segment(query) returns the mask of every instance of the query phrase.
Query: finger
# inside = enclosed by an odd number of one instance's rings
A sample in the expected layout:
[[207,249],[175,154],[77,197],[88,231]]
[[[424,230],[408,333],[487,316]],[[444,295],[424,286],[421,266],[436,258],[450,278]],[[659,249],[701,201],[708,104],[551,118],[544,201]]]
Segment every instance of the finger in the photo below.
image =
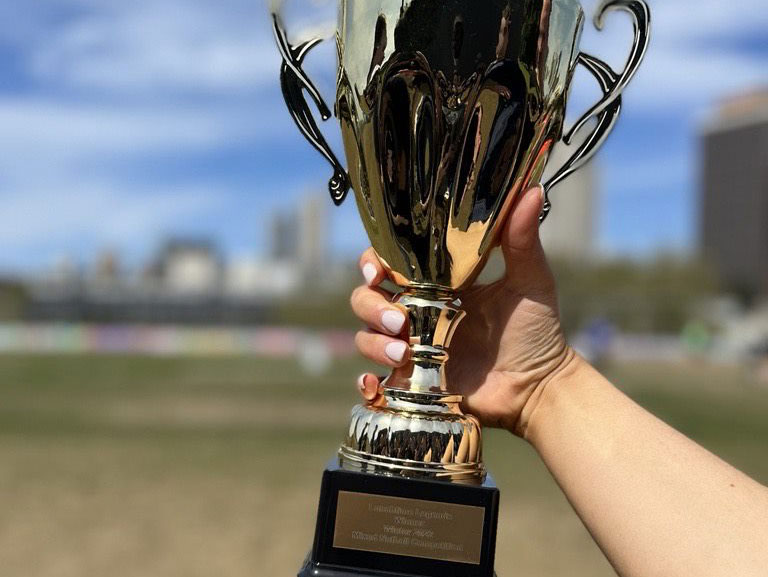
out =
[[376,363],[384,366],[395,367],[401,366],[407,362],[409,355],[409,347],[405,341],[370,331],[359,331],[355,337],[355,344],[362,355]]
[[373,248],[369,247],[362,255],[359,262],[359,265],[366,282],[367,286],[376,286],[386,279],[386,273],[380,261]]
[[544,193],[541,184],[527,189],[517,201],[507,222],[503,233],[502,246],[506,251],[518,253],[530,253],[539,242],[539,216],[542,210]]
[[382,289],[360,286],[353,291],[350,300],[354,314],[372,329],[390,335],[398,335],[403,333],[406,323],[406,316],[402,308],[391,302],[391,295]]
[[543,292],[553,290],[554,282],[539,236],[539,217],[543,204],[543,188],[539,185],[526,191],[513,208],[502,235],[502,247],[507,269],[507,281],[514,290],[523,293],[527,291]]
[[375,400],[379,393],[379,378],[370,373],[364,373],[358,378],[357,385],[360,392],[364,399],[370,402]]

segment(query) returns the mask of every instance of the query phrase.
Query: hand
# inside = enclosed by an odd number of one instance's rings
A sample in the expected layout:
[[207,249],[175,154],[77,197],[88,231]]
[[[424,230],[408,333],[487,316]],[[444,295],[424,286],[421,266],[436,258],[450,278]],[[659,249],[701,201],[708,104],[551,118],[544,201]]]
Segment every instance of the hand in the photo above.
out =
[[[474,415],[486,426],[502,427],[524,437],[537,400],[545,388],[576,356],[565,340],[560,327],[554,278],[548,266],[539,237],[538,217],[542,206],[542,189],[539,185],[524,193],[514,207],[504,227],[500,241],[506,265],[505,277],[489,285],[477,285],[460,295],[467,317],[459,324],[450,348],[450,359],[445,367],[450,389],[464,396],[463,410]],[[361,353],[378,364],[393,367],[408,362],[406,317],[400,308],[392,303],[392,295],[378,286],[387,275],[372,248],[361,256],[360,264],[367,284],[354,290],[351,300],[353,311],[370,329],[357,333],[356,344]],[[376,402],[380,383],[376,375],[366,374],[359,377],[358,386],[368,402]]]

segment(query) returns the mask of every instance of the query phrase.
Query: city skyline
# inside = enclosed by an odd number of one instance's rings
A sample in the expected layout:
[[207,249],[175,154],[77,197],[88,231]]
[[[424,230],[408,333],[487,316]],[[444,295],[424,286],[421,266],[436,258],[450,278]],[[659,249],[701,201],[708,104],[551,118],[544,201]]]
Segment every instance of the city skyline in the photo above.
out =
[[[278,64],[264,3],[232,0],[205,7],[177,1],[122,3],[79,0],[37,2],[20,11],[10,0],[0,2],[3,21],[0,49],[0,135],[0,272],[40,270],[66,254],[88,263],[107,247],[119,252],[129,266],[145,261],[165,237],[209,237],[231,258],[267,250],[269,216],[311,191],[325,199],[326,165],[295,131],[278,95]],[[691,252],[696,243],[697,149],[698,127],[726,96],[768,84],[768,6],[760,0],[745,0],[738,11],[714,1],[681,0],[673,4],[653,1],[654,35],[646,63],[625,95],[623,118],[599,156],[596,243],[601,253],[644,257],[660,251]],[[628,46],[629,21],[618,15],[610,15],[601,34],[586,22],[583,47],[620,68]],[[352,257],[367,244],[351,198],[340,210],[328,206],[331,246],[336,256]],[[333,46],[327,42],[312,63],[326,96],[333,91]],[[595,89],[583,73],[579,73],[569,111],[572,117],[595,98]],[[330,122],[327,131],[338,151],[338,128]],[[583,2],[589,15],[596,3]]]

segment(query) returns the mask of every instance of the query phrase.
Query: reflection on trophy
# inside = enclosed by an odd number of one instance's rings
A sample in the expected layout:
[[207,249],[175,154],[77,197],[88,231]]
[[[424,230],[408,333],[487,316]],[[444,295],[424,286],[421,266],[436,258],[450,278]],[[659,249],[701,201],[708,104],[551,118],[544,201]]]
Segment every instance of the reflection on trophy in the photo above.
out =
[[[367,234],[390,279],[403,290],[395,300],[409,312],[411,362],[393,371],[382,385],[382,403],[356,406],[336,464],[325,472],[315,543],[302,575],[367,575],[376,570],[406,575],[450,574],[458,563],[462,575],[492,576],[498,494],[482,463],[481,427],[475,418],[461,412],[461,398],[444,376],[451,338],[462,318],[461,293],[473,283],[495,245],[500,228],[519,194],[540,180],[552,148],[559,140],[580,142],[569,159],[544,185],[546,197],[541,219],[550,211],[549,191],[589,159],[613,128],[621,108],[621,93],[637,70],[647,48],[650,16],[643,0],[607,0],[598,9],[594,24],[601,29],[606,11],[626,10],[634,20],[635,40],[625,68],[619,74],[599,59],[578,50],[584,14],[577,0],[340,0],[337,38],[338,66],[335,112],[341,127],[348,169],[344,169],[317,128],[306,94],[326,120],[331,111],[301,67],[306,55],[319,39],[291,45],[277,13],[274,17],[276,39],[284,61],[280,80],[290,112],[303,134],[330,162],[334,170],[328,186],[334,202],[341,204],[351,186]],[[604,95],[563,135],[568,90],[577,65],[584,66],[596,79]]]

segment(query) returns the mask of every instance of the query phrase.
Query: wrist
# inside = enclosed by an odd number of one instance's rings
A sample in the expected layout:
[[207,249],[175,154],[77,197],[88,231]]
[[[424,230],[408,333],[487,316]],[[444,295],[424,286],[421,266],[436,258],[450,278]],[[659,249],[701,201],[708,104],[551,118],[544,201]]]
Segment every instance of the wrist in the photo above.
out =
[[588,362],[569,346],[566,350],[562,360],[554,370],[538,384],[524,406],[521,412],[515,428],[512,432],[536,446],[536,440],[540,431],[552,419],[560,397],[563,391],[574,386],[591,367]]

